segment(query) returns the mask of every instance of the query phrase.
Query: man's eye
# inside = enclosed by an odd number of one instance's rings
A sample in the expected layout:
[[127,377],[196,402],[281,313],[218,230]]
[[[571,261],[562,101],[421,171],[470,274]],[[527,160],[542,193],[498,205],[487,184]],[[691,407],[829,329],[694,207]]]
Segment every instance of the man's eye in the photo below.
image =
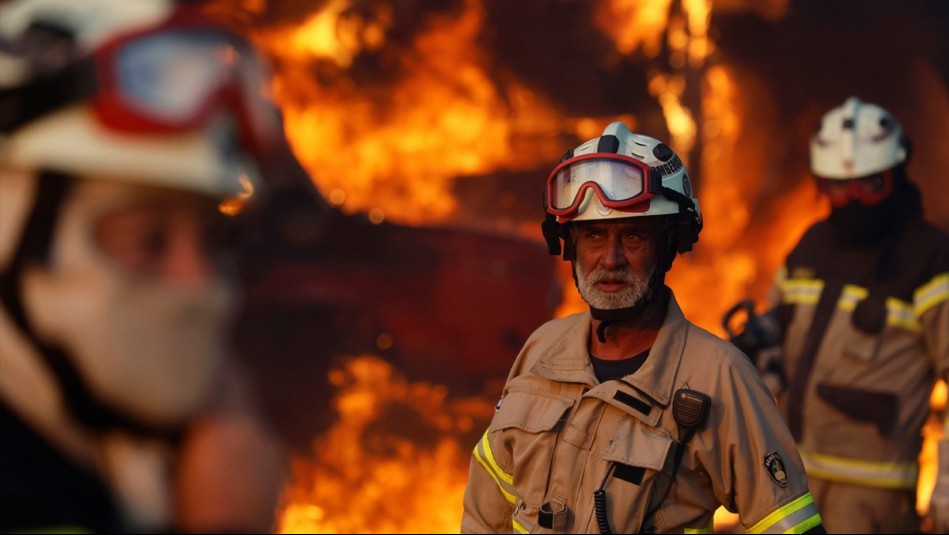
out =
[[591,239],[597,238],[602,236],[600,232],[593,230],[584,230],[581,234],[584,238]]

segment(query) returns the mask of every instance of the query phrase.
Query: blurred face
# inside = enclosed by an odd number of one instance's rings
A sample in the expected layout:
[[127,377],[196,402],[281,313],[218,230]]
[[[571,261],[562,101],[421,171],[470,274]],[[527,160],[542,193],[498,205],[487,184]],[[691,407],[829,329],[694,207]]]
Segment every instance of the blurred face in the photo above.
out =
[[818,178],[818,185],[827,197],[833,208],[842,208],[852,201],[856,201],[865,206],[876,206],[886,199],[893,191],[893,179],[892,172],[888,170],[863,177],[844,180]]
[[662,223],[654,217],[613,220],[577,222],[575,227],[576,253],[575,266],[580,294],[591,307],[606,310],[631,307],[645,296],[649,288],[649,281],[656,268],[658,245],[662,230]]
[[220,215],[213,201],[193,194],[93,177],[82,177],[64,203],[53,238],[49,264],[32,266],[24,273],[24,304],[41,338],[64,349],[97,399],[153,425],[173,425],[188,419],[206,400],[221,360],[228,351],[229,337],[237,295],[235,281],[224,267],[226,259],[219,235]]

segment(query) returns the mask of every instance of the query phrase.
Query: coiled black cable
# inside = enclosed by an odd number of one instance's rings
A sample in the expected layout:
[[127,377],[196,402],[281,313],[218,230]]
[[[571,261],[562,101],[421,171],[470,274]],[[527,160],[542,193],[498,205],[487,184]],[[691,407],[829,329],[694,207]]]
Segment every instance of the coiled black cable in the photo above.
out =
[[599,488],[593,493],[595,517],[599,530],[601,534],[611,534],[613,533],[609,524],[606,499],[605,486],[608,480],[612,474],[615,468],[615,464],[611,464]]

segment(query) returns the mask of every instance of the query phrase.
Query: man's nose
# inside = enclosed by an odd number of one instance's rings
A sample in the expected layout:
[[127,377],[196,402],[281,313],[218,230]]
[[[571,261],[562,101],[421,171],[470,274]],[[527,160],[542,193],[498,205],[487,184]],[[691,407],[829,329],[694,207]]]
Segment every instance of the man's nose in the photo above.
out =
[[618,234],[616,235],[610,235],[605,247],[601,261],[604,268],[613,269],[623,266],[626,262],[625,250],[622,245],[621,238]]
[[214,272],[214,263],[204,241],[196,232],[179,233],[169,245],[164,265],[163,278],[171,283],[199,283],[208,280]]

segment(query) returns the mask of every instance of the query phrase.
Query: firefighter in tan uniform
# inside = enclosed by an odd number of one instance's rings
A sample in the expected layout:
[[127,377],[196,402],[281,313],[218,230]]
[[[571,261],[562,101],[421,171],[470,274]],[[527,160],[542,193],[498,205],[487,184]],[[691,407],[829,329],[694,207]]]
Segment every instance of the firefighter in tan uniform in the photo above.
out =
[[[785,335],[776,362],[761,367],[779,370],[783,384],[778,402],[798,443],[825,526],[832,532],[865,533],[911,533],[920,529],[916,506],[918,461],[923,439],[921,432],[928,415],[930,394],[936,379],[949,375],[949,235],[924,221],[919,190],[907,179],[908,143],[899,124],[884,108],[852,98],[825,114],[810,144],[810,167],[831,206],[831,216],[809,228],[777,274],[770,305]],[[944,441],[939,447],[940,472],[931,510],[937,532],[949,531],[949,447]]]
[[545,323],[531,336],[514,362],[493,420],[473,452],[464,500],[462,532],[623,533],[711,533],[714,512],[721,506],[739,514],[742,525],[751,533],[823,533],[821,518],[811,496],[801,460],[768,389],[742,352],[686,320],[664,278],[676,254],[690,250],[702,227],[701,214],[684,165],[669,147],[650,137],[631,133],[623,122],[611,123],[601,135],[570,151],[549,176],[545,200],[547,218],[543,227],[552,255],[561,253],[573,263],[575,281],[591,310]]

